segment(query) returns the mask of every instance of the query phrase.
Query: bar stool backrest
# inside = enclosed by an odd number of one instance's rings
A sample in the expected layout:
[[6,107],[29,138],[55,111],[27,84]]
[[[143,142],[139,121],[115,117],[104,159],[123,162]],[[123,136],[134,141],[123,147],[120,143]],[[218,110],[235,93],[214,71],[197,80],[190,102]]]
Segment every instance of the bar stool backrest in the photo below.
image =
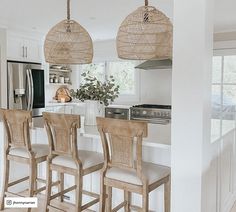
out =
[[80,116],[78,115],[64,114],[54,113],[50,113],[44,112],[43,115],[48,136],[50,149],[50,153],[54,155],[60,155],[73,157],[74,159],[78,159],[77,150],[77,129],[80,128]]
[[0,109],[0,111],[6,132],[7,138],[7,142],[6,147],[23,147],[27,149],[27,150],[31,150],[30,134],[29,129],[30,124],[32,121],[32,113],[29,111],[22,110],[18,110]]
[[97,117],[97,124],[98,128],[102,141],[104,153],[105,163],[105,167],[108,168],[115,167],[123,169],[135,170],[140,178],[142,174],[142,167],[142,138],[147,136],[147,122],[131,121],[117,119]]

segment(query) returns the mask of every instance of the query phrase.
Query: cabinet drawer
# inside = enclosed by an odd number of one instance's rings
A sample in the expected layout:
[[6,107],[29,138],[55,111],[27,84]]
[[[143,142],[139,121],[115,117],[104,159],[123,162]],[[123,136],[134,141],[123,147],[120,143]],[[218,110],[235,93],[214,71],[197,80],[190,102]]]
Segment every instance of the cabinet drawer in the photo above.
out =
[[129,110],[130,109],[116,108],[107,108],[109,107],[105,108],[105,117],[110,118],[122,119],[129,120],[129,115],[130,117],[129,112],[130,114]]

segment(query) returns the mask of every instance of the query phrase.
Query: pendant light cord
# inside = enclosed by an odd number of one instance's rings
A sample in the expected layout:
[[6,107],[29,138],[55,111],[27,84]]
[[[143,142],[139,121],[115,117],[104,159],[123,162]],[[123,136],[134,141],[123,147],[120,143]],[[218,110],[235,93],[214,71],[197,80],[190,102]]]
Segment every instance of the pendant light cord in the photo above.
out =
[[70,20],[70,0],[67,0],[67,20]]
[[145,8],[146,6],[144,15],[143,19],[144,23],[148,23],[149,22],[149,18],[148,5],[148,0],[145,0]]

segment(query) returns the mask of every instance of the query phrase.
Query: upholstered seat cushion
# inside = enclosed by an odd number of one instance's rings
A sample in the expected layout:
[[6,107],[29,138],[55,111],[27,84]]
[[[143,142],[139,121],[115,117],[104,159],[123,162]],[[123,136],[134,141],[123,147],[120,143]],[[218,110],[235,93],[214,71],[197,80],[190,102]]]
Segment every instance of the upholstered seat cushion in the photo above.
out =
[[[170,173],[170,168],[168,167],[155,164],[151,163],[143,162],[142,167],[144,176],[146,176],[149,185],[169,175]],[[138,185],[142,185],[142,183],[135,171],[127,170],[113,167],[107,170],[106,177],[112,179],[116,180],[133,184]]]
[[[49,146],[44,144],[33,144],[32,145],[31,144],[32,150],[35,154],[35,158],[39,158],[45,156],[47,156],[49,153]],[[14,147],[10,149],[9,154],[11,155],[18,156],[26,158],[30,158],[29,157],[28,151],[24,148],[20,147]]]
[[[104,162],[103,158],[103,154],[92,151],[80,150],[78,152],[78,156],[82,163],[83,167],[83,169],[86,169],[103,163]],[[54,158],[53,157],[52,164],[60,165],[66,167],[72,168],[75,169],[77,168],[75,163],[73,159],[71,157],[65,156],[58,156]]]

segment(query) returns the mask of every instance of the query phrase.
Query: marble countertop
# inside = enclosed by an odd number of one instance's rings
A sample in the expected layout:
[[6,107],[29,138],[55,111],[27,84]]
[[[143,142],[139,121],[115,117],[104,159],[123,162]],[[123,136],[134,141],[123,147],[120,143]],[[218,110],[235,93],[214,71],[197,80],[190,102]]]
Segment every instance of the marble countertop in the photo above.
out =
[[85,103],[80,101],[76,101],[66,102],[61,103],[63,102],[58,102],[55,100],[56,101],[51,101],[46,103],[46,107],[55,106],[59,106],[74,105],[85,105]]

